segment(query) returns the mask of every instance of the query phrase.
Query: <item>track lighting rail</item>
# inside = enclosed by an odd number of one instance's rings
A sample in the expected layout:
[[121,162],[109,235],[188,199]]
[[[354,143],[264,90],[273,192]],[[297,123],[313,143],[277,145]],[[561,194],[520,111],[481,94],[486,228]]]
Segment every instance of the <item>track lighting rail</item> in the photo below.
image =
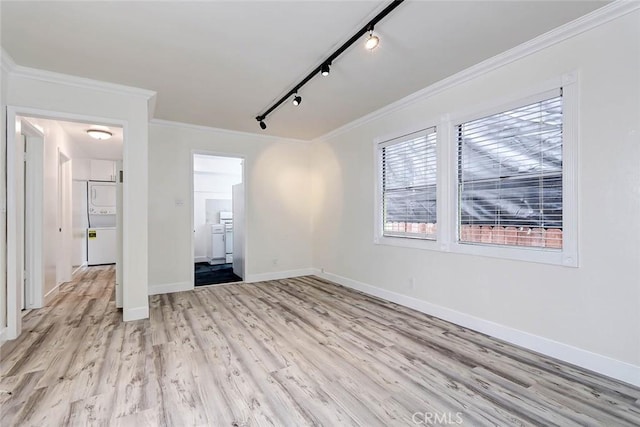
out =
[[401,4],[405,0],[394,0],[348,40],[337,49],[312,71],[281,98],[264,111],[263,113],[256,116],[256,120],[260,123],[260,127],[264,130],[267,126],[264,122],[267,116],[288,99],[292,95],[293,95],[316,75],[321,72],[326,67],[331,66],[333,61],[366,33],[374,30],[374,26],[392,11]]

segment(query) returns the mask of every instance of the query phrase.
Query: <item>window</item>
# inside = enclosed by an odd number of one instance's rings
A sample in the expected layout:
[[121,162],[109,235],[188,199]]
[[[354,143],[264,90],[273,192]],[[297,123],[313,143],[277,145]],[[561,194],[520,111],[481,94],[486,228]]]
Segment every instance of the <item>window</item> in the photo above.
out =
[[378,144],[378,155],[380,171],[380,193],[379,197],[382,229],[382,236],[436,240],[436,182],[437,178],[436,151],[436,129],[433,127],[425,130]]
[[486,105],[475,110],[442,112],[440,118],[431,117],[427,123],[439,123],[435,126],[402,137],[378,139],[374,144],[377,177],[375,192],[374,243],[377,244],[576,267],[578,263],[578,121],[579,115],[578,72],[571,72],[538,84],[514,97],[508,94],[497,101],[488,98]]
[[563,99],[560,89],[540,96],[540,99],[515,108],[460,123],[455,128],[457,140],[457,162],[458,210],[457,215],[458,241],[463,244],[525,247],[556,251],[563,249]]

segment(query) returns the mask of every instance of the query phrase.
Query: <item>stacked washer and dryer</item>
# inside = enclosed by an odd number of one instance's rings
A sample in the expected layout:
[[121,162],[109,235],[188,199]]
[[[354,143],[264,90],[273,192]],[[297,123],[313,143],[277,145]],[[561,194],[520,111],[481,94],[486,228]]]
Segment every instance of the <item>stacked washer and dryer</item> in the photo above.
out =
[[116,243],[117,239],[116,230],[116,183],[112,182],[92,181],[88,181],[87,186],[87,193],[88,221],[89,227],[87,230],[87,264],[90,266],[108,264],[114,264],[116,261]]
[[210,225],[211,236],[209,244],[207,246],[207,257],[210,265],[233,263],[233,217],[232,212],[221,211],[219,214],[219,223]]

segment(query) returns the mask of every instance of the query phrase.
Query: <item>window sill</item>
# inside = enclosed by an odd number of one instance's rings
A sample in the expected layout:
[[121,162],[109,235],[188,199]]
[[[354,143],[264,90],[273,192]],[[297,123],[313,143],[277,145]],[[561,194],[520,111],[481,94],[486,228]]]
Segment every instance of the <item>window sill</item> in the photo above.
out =
[[544,249],[532,247],[519,247],[513,246],[505,247],[485,245],[469,243],[461,243],[457,242],[452,244],[450,252],[510,260],[530,262],[564,266],[571,267],[578,267],[577,257],[569,255],[562,250]]
[[468,243],[462,243],[456,242],[448,246],[442,242],[434,240],[400,237],[381,236],[374,240],[374,245],[379,245],[424,250],[438,251],[445,253],[453,253],[471,255],[509,260],[556,265],[568,267],[578,267],[578,261],[577,257],[566,253],[561,250],[543,249],[532,247],[517,247],[513,246],[505,247]]
[[418,238],[402,237],[380,236],[374,240],[374,244],[381,245],[428,250],[443,250],[441,244],[435,240]]

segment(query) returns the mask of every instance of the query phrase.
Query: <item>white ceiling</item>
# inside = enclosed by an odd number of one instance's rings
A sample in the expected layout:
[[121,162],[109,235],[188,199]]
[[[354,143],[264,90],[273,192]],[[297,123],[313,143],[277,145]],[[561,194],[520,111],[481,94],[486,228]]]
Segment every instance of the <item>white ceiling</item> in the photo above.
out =
[[[121,160],[123,157],[123,128],[114,126],[106,126],[98,124],[90,123],[70,122],[66,121],[27,117],[27,120],[41,129],[46,135],[54,131],[56,125],[61,127],[68,136],[70,152],[65,153],[73,159],[79,158],[96,159]],[[112,132],[112,137],[106,140],[97,140],[89,136],[86,131],[91,128],[100,128]]]
[[[254,118],[293,86],[385,6],[388,1],[162,1],[46,2],[4,0],[0,2],[1,44],[19,65],[37,68],[153,90],[158,93],[155,118],[250,132],[261,132]],[[288,102],[269,116],[267,134],[306,139],[317,137],[457,72],[605,5],[605,1],[406,1],[375,27],[381,38],[381,46],[372,52],[365,51],[359,42],[335,60],[330,77],[317,76],[301,90],[302,104],[295,108]]]

